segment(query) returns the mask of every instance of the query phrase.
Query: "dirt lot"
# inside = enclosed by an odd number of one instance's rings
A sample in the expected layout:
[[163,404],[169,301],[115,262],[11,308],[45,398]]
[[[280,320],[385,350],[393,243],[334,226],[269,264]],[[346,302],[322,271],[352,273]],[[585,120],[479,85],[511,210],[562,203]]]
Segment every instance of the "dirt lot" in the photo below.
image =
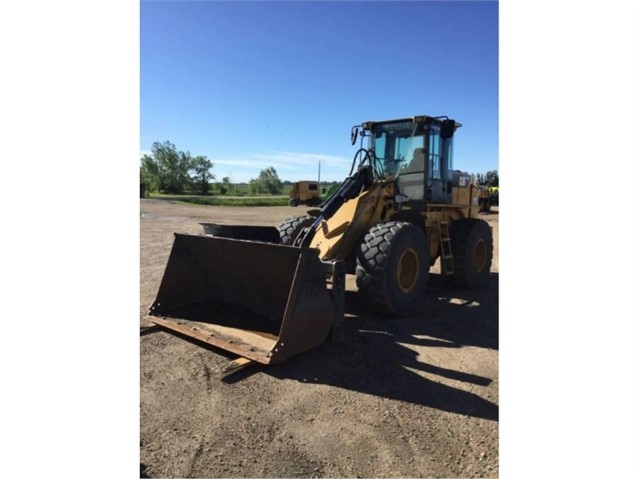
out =
[[275,366],[254,365],[223,378],[218,372],[233,356],[162,331],[148,332],[142,317],[156,295],[173,241],[173,232],[201,233],[200,221],[228,224],[278,225],[286,216],[304,214],[304,208],[278,207],[241,208],[174,205],[164,200],[144,199],[140,201],[141,252],[140,305],[140,466],[142,477],[498,477],[498,252],[498,208],[482,216],[492,226],[495,244],[490,283],[485,289],[468,291],[451,287],[440,277],[438,263],[431,270],[429,289],[421,312],[407,318],[388,320],[371,315],[357,300],[354,277],[347,278],[345,341],[327,344]]

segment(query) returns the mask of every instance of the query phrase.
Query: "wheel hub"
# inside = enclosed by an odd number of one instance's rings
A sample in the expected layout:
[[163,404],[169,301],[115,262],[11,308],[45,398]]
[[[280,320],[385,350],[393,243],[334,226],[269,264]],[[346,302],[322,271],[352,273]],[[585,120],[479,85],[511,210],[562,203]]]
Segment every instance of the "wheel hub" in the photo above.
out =
[[397,282],[402,293],[409,293],[414,289],[419,277],[420,272],[419,261],[419,257],[415,249],[409,247],[402,251],[398,264],[397,275]]
[[473,256],[473,265],[476,271],[480,271],[484,266],[486,262],[487,254],[487,247],[486,243],[482,238],[476,245],[474,249]]

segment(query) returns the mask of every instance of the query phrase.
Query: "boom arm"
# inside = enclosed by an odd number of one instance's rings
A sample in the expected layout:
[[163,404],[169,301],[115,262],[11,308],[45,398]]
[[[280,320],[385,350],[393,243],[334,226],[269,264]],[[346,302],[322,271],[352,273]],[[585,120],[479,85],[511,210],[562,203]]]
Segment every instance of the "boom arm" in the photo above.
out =
[[305,233],[300,242],[296,241],[296,245],[303,247],[309,247],[317,229],[322,222],[332,217],[340,208],[345,202],[358,196],[363,188],[369,187],[373,182],[373,174],[371,165],[365,165],[360,167],[354,175],[347,177],[337,190],[322,206],[320,213],[312,224]]

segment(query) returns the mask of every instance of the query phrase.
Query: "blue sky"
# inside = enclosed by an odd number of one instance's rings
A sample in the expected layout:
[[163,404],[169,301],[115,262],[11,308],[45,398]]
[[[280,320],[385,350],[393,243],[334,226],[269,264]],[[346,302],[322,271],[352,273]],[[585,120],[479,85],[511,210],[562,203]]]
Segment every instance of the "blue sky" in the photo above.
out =
[[232,182],[244,182],[256,177],[261,169],[273,166],[282,180],[316,179],[320,161],[322,181],[340,181],[347,175],[355,148],[349,140],[351,126],[367,120],[379,120],[417,115],[447,115],[463,124],[455,140],[455,167],[472,173],[498,170],[498,2],[186,2],[142,1],[140,8],[140,154],[148,152],[155,141],[171,141],[180,150],[207,156],[214,164],[213,172],[218,180],[228,175]]

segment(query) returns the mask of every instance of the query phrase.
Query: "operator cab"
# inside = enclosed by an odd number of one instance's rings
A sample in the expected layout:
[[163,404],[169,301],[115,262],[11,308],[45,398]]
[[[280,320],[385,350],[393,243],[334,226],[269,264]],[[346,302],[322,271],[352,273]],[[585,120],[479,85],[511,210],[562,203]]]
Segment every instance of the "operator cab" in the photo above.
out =
[[416,116],[417,117],[377,122],[366,122],[361,125],[362,129],[361,136],[369,138],[369,150],[374,156],[374,175],[379,178],[394,176],[400,194],[407,196],[409,205],[419,208],[429,203],[452,204],[453,170],[453,137],[455,130],[462,125],[444,116],[440,117]]

